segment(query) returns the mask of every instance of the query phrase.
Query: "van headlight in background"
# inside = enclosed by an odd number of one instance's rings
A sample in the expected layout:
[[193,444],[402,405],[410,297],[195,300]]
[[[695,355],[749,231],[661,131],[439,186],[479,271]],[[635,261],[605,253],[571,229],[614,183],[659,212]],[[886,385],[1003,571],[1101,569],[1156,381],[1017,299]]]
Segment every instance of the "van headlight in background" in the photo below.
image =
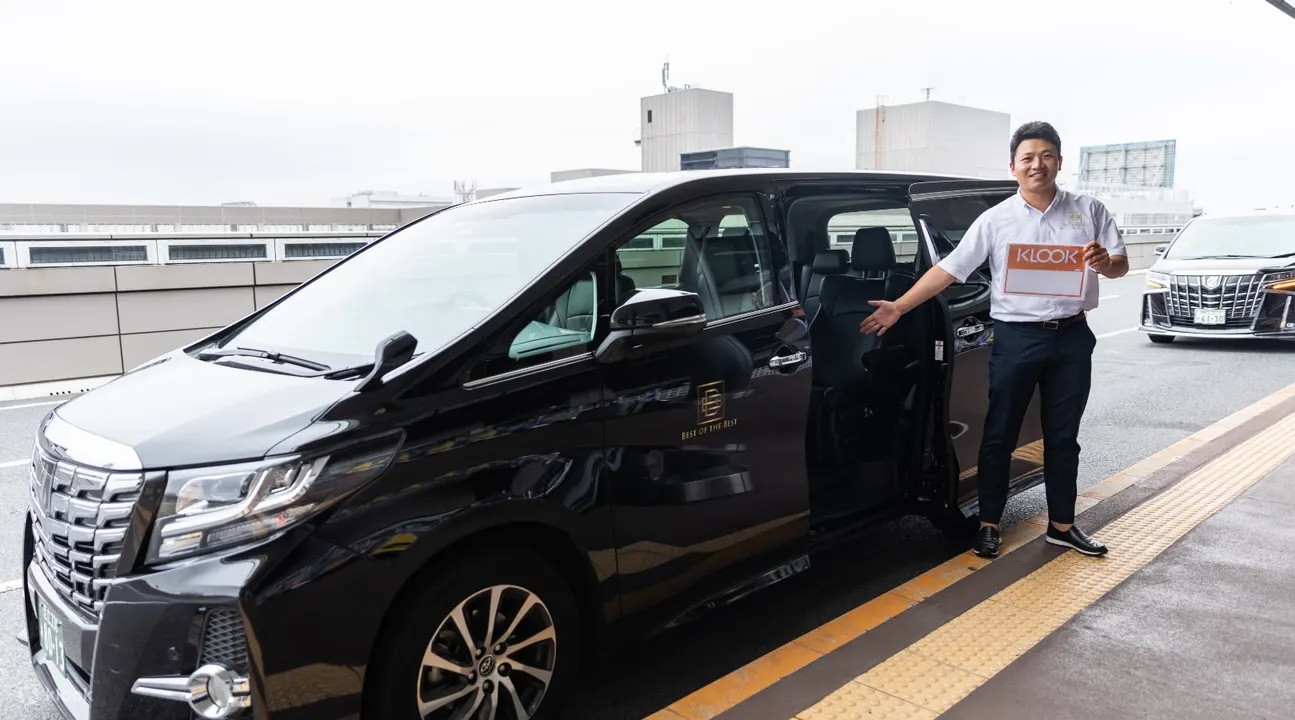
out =
[[1170,283],[1170,278],[1168,274],[1148,271],[1146,274],[1146,290],[1149,292],[1158,292],[1167,290]]
[[356,449],[316,457],[288,456],[244,463],[201,467],[170,471],[150,542],[147,561],[156,564],[241,545],[268,537],[327,509],[379,476],[391,463],[400,445],[399,435]]
[[1295,271],[1284,271],[1282,272],[1268,273],[1263,276],[1262,280],[1262,284],[1265,290],[1281,292],[1295,292]]

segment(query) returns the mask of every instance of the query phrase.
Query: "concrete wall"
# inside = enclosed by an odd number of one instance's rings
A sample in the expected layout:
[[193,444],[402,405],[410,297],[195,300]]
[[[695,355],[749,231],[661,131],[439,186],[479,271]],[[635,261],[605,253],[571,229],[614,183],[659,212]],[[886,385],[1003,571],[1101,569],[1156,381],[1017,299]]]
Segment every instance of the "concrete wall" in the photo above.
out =
[[163,353],[192,342],[258,309],[334,263],[334,259],[317,261],[159,266],[122,266],[0,270],[0,387],[117,375]]

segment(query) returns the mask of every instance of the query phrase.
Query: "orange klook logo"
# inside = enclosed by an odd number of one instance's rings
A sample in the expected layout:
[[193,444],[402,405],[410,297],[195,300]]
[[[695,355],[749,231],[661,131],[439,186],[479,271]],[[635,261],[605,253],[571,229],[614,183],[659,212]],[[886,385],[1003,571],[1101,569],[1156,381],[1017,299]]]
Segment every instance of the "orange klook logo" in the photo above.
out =
[[1007,267],[1004,280],[1004,292],[1008,294],[1057,297],[1082,297],[1086,278],[1083,245],[1029,244],[1010,244],[1008,248]]

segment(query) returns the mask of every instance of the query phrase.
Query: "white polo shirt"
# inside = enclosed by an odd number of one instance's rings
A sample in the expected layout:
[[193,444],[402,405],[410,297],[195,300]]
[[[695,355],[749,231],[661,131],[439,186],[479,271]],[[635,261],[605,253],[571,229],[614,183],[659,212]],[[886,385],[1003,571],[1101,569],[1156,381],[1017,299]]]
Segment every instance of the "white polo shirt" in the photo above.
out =
[[1126,255],[1125,245],[1112,215],[1098,199],[1058,189],[1056,196],[1046,212],[1040,212],[1028,203],[1019,192],[981,214],[972,224],[956,248],[937,264],[962,283],[988,259],[992,278],[991,315],[995,320],[1034,322],[1066,318],[1098,306],[1100,276],[1095,270],[1075,263],[1082,261],[1082,247],[1095,239],[1111,256]]

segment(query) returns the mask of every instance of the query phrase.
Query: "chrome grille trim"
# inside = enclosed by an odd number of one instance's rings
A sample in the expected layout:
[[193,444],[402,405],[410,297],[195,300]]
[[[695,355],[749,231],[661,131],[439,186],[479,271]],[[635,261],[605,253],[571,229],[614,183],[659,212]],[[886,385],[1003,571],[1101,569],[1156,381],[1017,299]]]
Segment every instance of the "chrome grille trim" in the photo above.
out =
[[36,563],[62,597],[75,607],[92,616],[99,614],[107,589],[115,578],[129,519],[144,484],[144,473],[116,473],[82,466],[47,454],[38,443],[33,449],[29,475],[29,505],[32,512]]
[[[1220,309],[1225,311],[1226,321],[1223,325],[1203,327],[1228,328],[1250,327],[1258,314],[1263,297],[1261,279],[1258,274],[1242,275],[1169,275],[1169,288],[1165,300],[1167,313],[1171,324],[1195,326],[1194,312],[1198,309]],[[1212,288],[1207,286],[1206,278],[1218,278],[1218,285]]]

